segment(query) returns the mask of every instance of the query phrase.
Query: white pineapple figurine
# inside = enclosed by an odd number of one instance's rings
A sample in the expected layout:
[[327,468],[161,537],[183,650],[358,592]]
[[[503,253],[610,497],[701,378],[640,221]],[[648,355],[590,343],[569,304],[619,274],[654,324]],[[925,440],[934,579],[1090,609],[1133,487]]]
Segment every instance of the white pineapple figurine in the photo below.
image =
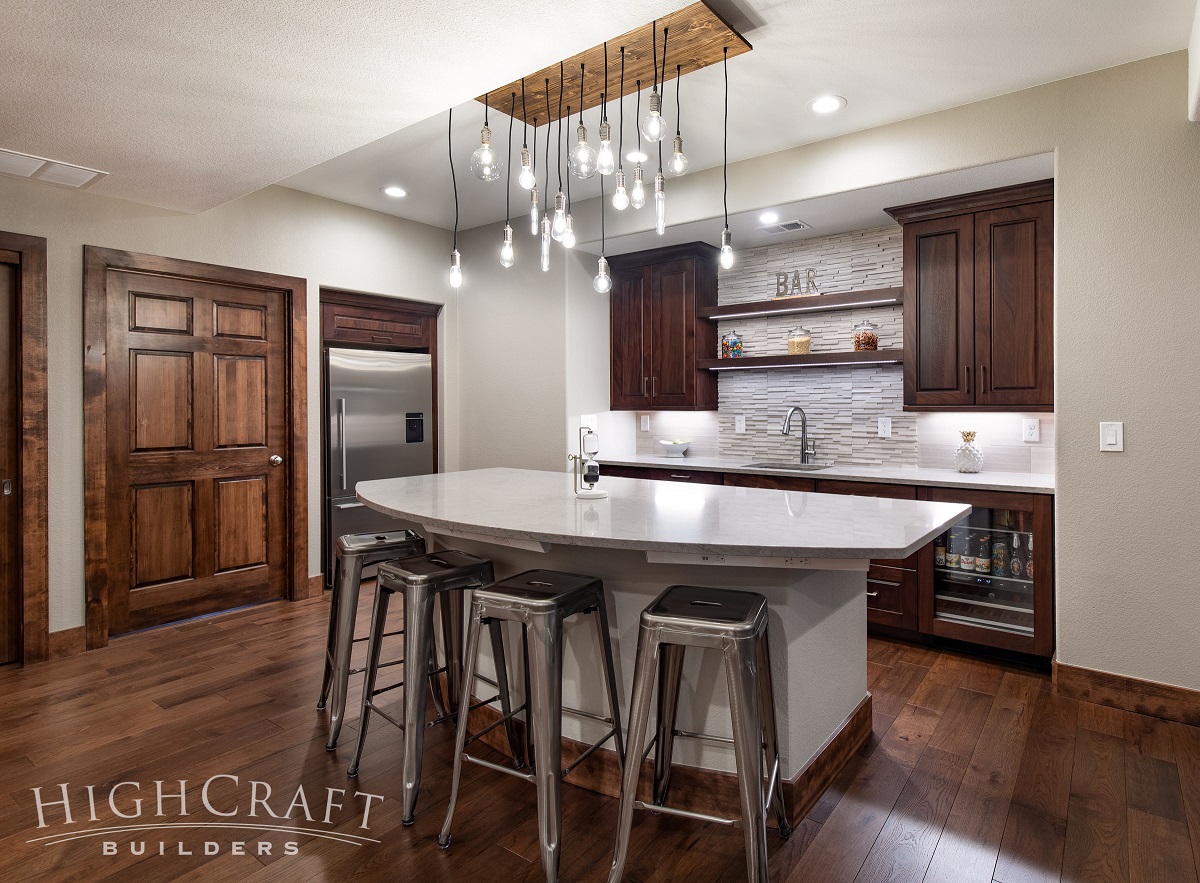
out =
[[962,473],[977,473],[982,470],[984,459],[983,452],[980,446],[975,443],[976,431],[961,431],[962,442],[955,451],[954,461],[956,469]]

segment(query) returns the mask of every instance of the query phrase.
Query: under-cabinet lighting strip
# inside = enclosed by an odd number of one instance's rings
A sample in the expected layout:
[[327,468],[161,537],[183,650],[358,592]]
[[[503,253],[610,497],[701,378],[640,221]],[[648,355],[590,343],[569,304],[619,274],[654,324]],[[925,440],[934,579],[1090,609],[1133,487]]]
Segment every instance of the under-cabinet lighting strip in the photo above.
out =
[[786,314],[815,311],[829,311],[839,309],[850,309],[878,305],[896,305],[901,302],[899,298],[887,298],[883,299],[858,302],[836,306],[822,305],[786,307],[768,310],[758,310],[736,313],[722,313],[708,316],[707,318],[724,320],[728,319]]
[[888,359],[875,361],[837,362],[808,362],[792,364],[756,365],[736,365],[712,367],[707,370],[715,371],[744,370],[765,370],[795,368],[826,367],[854,367],[901,364],[902,359]]

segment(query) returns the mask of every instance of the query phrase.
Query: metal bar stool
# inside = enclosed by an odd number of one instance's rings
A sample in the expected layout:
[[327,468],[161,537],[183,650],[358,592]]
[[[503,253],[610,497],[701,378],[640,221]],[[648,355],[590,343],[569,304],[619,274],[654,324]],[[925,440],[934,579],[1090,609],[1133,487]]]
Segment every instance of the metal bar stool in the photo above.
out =
[[[426,677],[409,678],[407,671],[403,682],[376,689],[388,607],[393,592],[404,595],[405,658],[428,660],[433,651],[433,609],[435,598],[442,601],[444,635],[461,632],[462,590],[482,588],[493,580],[492,561],[459,551],[449,550],[380,563],[367,654],[358,740],[347,774],[357,776],[372,712],[379,715],[404,732],[404,753],[402,771],[403,807],[402,824],[412,825],[421,776],[427,690]],[[461,687],[461,646],[447,646],[448,672],[451,694],[462,694],[465,709],[469,703],[470,690]],[[403,721],[398,721],[375,704],[375,697],[403,686]],[[497,668],[499,695],[479,705],[499,700],[505,714],[511,709],[498,627],[492,637],[501,654]],[[509,736],[515,763],[521,763],[515,724],[510,723]],[[430,726],[450,718],[439,710],[439,717]],[[453,628],[446,618],[458,616]]]
[[[745,837],[748,879],[754,883],[767,883],[766,816],[769,803],[775,805],[780,837],[786,840],[792,833],[783,797],[767,632],[767,600],[758,593],[679,585],[669,588],[641,613],[631,705],[627,756],[641,760],[656,746],[653,806],[636,799],[640,766],[636,760],[625,765],[618,817],[617,841],[608,883],[618,883],[623,875],[634,808],[725,824],[736,824],[740,821],[664,806],[669,793],[671,756],[675,736],[731,741],[675,730],[675,719],[684,654],[687,647],[720,649],[724,655],[734,735],[733,739]],[[658,724],[657,735],[644,750],[650,705],[656,676],[659,684]],[[769,781],[764,794],[763,778]]]
[[325,709],[329,698],[333,701],[330,709],[327,751],[335,750],[344,718],[349,677],[363,670],[351,668],[352,644],[367,641],[367,637],[355,638],[354,633],[363,568],[391,559],[419,555],[425,553],[425,541],[410,529],[378,533],[348,534],[337,538],[334,580],[332,585],[325,665],[318,709]]
[[[526,649],[525,668],[526,702],[469,739],[467,735],[468,695],[462,695],[458,721],[455,757],[449,807],[438,842],[443,848],[449,847],[463,759],[536,783],[542,861],[547,883],[557,882],[562,827],[561,780],[609,739],[614,739],[620,764],[624,767],[624,751],[606,605],[601,579],[544,570],[532,570],[474,592],[467,629],[465,675],[469,682],[475,673],[481,626],[499,631],[500,620],[522,623]],[[580,613],[593,613],[604,664],[603,671],[609,700],[609,718],[562,706],[563,620]],[[522,710],[526,711],[527,730],[532,730],[534,756],[531,772],[515,771],[466,754],[466,746]],[[606,735],[582,753],[568,769],[561,769],[561,717],[564,712],[585,716],[611,725]],[[493,640],[498,677],[503,683],[503,647]]]

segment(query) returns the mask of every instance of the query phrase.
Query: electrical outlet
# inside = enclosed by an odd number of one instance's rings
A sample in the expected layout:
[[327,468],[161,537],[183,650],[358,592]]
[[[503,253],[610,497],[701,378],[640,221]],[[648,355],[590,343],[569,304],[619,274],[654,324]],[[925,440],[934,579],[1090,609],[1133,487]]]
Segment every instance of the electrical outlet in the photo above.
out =
[[745,433],[746,431],[745,415],[735,415],[735,433]]
[[881,438],[890,438],[892,435],[892,422],[890,417],[879,417],[878,422],[877,435]]
[[1100,422],[1100,451],[1105,452],[1120,452],[1124,451],[1123,436],[1123,422]]
[[641,431],[646,432],[650,431],[650,419],[649,415],[640,415],[640,427]]
[[1040,441],[1040,421],[1035,418],[1031,419],[1023,419],[1022,424],[1022,441],[1031,443]]

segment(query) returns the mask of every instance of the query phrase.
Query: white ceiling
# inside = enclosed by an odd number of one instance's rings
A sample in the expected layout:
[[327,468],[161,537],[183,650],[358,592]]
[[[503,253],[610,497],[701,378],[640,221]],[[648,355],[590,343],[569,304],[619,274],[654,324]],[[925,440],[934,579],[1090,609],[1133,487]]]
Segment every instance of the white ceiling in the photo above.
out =
[[[0,0],[6,30],[0,93],[0,147],[107,171],[91,191],[175,210],[200,212],[274,182],[447,228],[454,222],[444,140],[445,108],[453,106],[464,228],[503,218],[503,187],[476,182],[466,168],[482,117],[471,97],[684,5],[684,0],[623,0],[615,4],[581,0],[448,3],[425,0],[345,0],[334,7],[318,0],[246,4],[199,0],[183,5],[151,0],[39,0]],[[716,0],[712,4],[747,35],[756,50],[731,62],[730,160],[742,159],[1185,47],[1191,32],[1195,0],[1006,0],[1000,3],[965,3],[960,0]],[[683,133],[693,169],[719,164],[720,67],[684,76]],[[832,118],[814,117],[804,105],[825,91],[845,95],[850,105]],[[404,186],[411,195],[395,202],[378,191],[389,182]],[[578,199],[596,194],[594,180],[572,194]],[[504,142],[503,115],[493,116],[493,129]],[[626,115],[627,134],[634,133],[631,102]],[[525,194],[514,189],[515,215]],[[673,121],[673,91],[665,106]]]

